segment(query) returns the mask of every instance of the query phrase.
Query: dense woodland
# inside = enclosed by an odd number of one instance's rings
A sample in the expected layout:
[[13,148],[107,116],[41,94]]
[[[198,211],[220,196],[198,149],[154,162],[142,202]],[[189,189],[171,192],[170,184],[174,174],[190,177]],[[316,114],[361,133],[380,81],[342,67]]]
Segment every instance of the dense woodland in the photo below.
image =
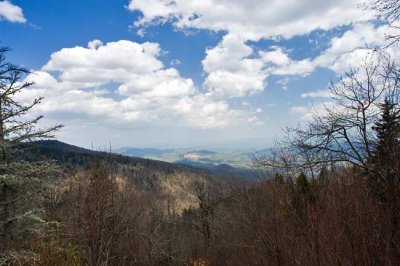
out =
[[[43,117],[26,116],[44,99],[32,99],[31,103],[16,102],[15,95],[29,89],[34,83],[22,83],[29,70],[7,62],[8,47],[0,49],[0,265],[273,265],[400,265],[400,111],[399,102],[400,66],[385,50],[398,44],[399,36],[389,35],[387,46],[378,49],[361,63],[359,68],[350,70],[330,87],[334,107],[328,106],[321,112],[316,112],[310,121],[297,127],[287,128],[270,153],[254,154],[254,167],[260,174],[261,180],[228,179],[171,164],[110,154],[106,152],[93,152],[51,141],[44,142],[36,141],[52,138],[63,125],[44,128],[38,126]],[[400,4],[394,1],[375,1],[373,8],[389,26],[398,21]]]

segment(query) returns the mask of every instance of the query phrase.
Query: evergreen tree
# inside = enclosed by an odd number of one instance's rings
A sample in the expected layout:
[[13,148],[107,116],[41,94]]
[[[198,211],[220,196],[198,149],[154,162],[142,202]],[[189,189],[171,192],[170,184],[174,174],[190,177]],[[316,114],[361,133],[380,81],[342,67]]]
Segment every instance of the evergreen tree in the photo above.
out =
[[370,161],[371,161],[372,170],[370,176],[370,185],[373,193],[381,200],[388,197],[387,193],[393,193],[395,188],[398,187],[399,173],[400,169],[399,165],[400,155],[400,110],[397,104],[393,102],[387,97],[381,105],[381,116],[373,128],[376,133],[378,139],[374,154]]
[[311,192],[310,185],[310,184],[307,177],[304,172],[301,172],[297,178],[296,182],[298,190],[301,194],[307,197],[310,195],[310,190]]
[[31,119],[27,117],[28,112],[35,106],[41,102],[43,98],[34,99],[28,104],[21,103],[16,100],[16,96],[32,86],[33,82],[22,82],[26,77],[30,73],[28,69],[7,62],[5,55],[11,49],[5,48],[0,48],[0,251],[0,258],[3,256],[1,251],[5,251],[22,239],[39,224],[44,221],[44,216],[41,208],[41,204],[46,187],[45,176],[46,171],[50,170],[53,164],[48,162],[44,162],[30,163],[18,160],[16,155],[19,151],[20,144],[39,139],[52,137],[52,133],[60,128],[60,124],[49,128],[38,128],[37,125],[43,116],[38,116]]

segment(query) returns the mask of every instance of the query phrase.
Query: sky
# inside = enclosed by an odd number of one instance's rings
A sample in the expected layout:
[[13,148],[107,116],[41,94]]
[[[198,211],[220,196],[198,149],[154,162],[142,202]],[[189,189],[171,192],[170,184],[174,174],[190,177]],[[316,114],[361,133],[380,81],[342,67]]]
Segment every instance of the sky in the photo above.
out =
[[25,104],[42,95],[46,99],[33,110],[31,115],[44,114],[42,126],[60,123],[66,125],[57,135],[58,140],[84,147],[105,147],[112,143],[113,148],[130,147],[183,148],[183,147],[261,149],[271,146],[282,133],[283,128],[306,122],[311,116],[312,111],[330,103],[328,86],[370,54],[372,48],[383,43],[386,35],[391,29],[375,20],[373,12],[362,7],[359,2],[347,0],[190,0],[40,0],[0,0],[0,46],[8,46],[14,50],[6,55],[11,63],[27,66],[32,72],[25,81],[34,81],[35,85],[15,97]]

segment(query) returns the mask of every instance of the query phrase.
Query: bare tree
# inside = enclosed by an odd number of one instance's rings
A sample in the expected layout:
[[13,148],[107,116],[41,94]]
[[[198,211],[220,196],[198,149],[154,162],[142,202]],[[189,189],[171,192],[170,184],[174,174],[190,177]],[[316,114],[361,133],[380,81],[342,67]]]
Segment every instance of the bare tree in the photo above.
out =
[[388,42],[385,47],[386,48],[393,45],[398,43],[400,40],[400,27],[399,23],[400,13],[400,1],[396,0],[371,0],[365,4],[366,8],[375,11],[377,18],[386,22],[386,24],[393,28],[395,33],[387,34],[386,37]]
[[366,169],[368,168],[368,160],[373,154],[376,138],[372,128],[379,115],[379,105],[385,97],[397,98],[399,86],[400,76],[395,65],[388,59],[380,56],[378,60],[369,59],[358,69],[351,69],[335,83],[330,86],[330,92],[332,96],[331,104],[325,104],[323,110],[314,110],[313,118],[304,126],[291,127],[287,128],[285,137],[279,143],[278,150],[269,157],[263,160],[259,160],[255,163],[263,166],[278,167],[285,169],[290,168],[307,172],[313,177],[323,167],[337,163],[349,164]]

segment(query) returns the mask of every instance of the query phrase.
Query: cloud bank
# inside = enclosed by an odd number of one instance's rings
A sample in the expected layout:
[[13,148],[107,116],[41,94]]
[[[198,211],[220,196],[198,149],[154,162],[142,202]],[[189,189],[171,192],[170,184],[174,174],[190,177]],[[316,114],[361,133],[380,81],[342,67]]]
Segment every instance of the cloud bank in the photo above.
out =
[[198,128],[219,128],[234,125],[239,123],[250,124],[257,124],[256,112],[248,108],[233,109],[226,100],[215,98],[212,93],[201,93],[194,85],[192,80],[181,77],[179,71],[174,68],[167,68],[159,59],[161,52],[159,44],[150,42],[140,43],[123,40],[104,44],[97,39],[89,43],[87,47],[81,47],[65,48],[52,54],[50,60],[42,69],[31,74],[27,79],[35,81],[36,85],[29,91],[20,96],[22,101],[28,101],[40,95],[46,96],[44,103],[38,107],[40,112],[67,116],[73,114],[73,118],[102,121],[105,123],[122,124],[172,123],[178,126],[188,126]]

